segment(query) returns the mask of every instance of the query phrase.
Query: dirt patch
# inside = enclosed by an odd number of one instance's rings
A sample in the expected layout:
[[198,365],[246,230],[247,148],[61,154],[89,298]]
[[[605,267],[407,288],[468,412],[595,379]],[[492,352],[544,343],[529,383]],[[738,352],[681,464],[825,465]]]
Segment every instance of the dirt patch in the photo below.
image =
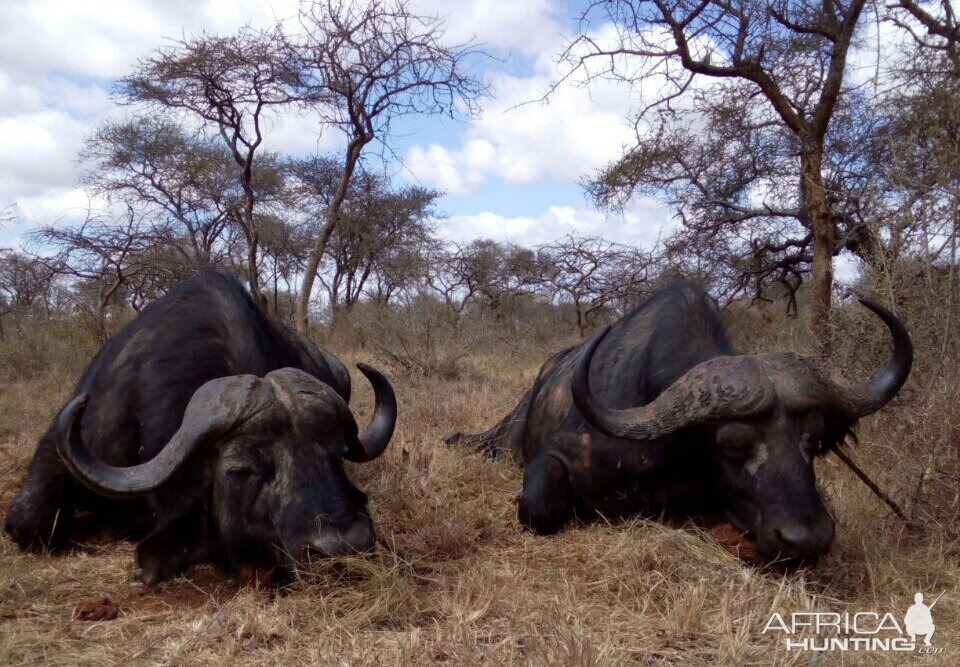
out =
[[755,541],[751,539],[743,532],[730,523],[724,522],[711,527],[711,533],[715,539],[742,560],[752,564],[760,564],[764,561],[760,555]]
[[[184,576],[156,587],[146,588],[141,585],[133,586],[117,595],[113,599],[105,597],[84,601],[77,604],[73,614],[73,620],[84,621],[108,621],[116,619],[120,614],[134,614],[155,613],[185,609],[198,609],[210,603],[220,604],[234,597],[244,585],[210,568],[198,568]],[[253,573],[253,581],[263,582]]]
[[139,612],[157,612],[183,608],[194,609],[202,607],[210,603],[220,604],[234,597],[242,589],[242,583],[209,567],[201,567],[190,571],[187,575],[151,588],[140,586],[130,592],[120,603],[124,611]]
[[112,621],[118,617],[120,610],[120,606],[108,598],[103,598],[99,600],[83,602],[77,605],[74,611],[73,619],[80,621]]
[[243,586],[258,588],[272,588],[276,583],[271,570],[267,570],[250,565],[241,565],[238,572],[238,577]]

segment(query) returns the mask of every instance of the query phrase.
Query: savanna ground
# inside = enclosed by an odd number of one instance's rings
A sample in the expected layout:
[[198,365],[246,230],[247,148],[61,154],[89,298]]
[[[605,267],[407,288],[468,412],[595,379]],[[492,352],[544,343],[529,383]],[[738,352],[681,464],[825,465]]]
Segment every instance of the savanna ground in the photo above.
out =
[[[387,362],[402,406],[392,446],[380,460],[347,471],[369,495],[382,543],[375,556],[318,562],[286,591],[239,585],[204,567],[145,592],[136,580],[132,545],[91,536],[63,555],[22,554],[4,534],[0,542],[0,664],[265,664],[409,665],[540,664],[575,665],[640,664],[956,664],[960,651],[960,550],[957,531],[960,415],[956,405],[957,357],[938,345],[938,311],[922,308],[906,320],[917,333],[918,360],[908,386],[882,414],[862,421],[851,454],[921,525],[909,530],[834,456],[818,462],[819,480],[838,523],[834,550],[814,568],[784,573],[745,565],[703,530],[642,520],[574,526],[554,538],[538,537],[520,530],[514,513],[522,472],[511,460],[492,460],[440,444],[446,431],[484,429],[511,408],[532,380],[548,352],[564,345],[563,335],[507,334],[503,322],[456,334],[452,353],[434,330],[401,321],[390,350],[376,349],[350,333],[327,336],[324,344],[346,361]],[[74,326],[48,325],[0,340],[0,507],[5,507],[17,489],[35,444],[97,346]],[[931,598],[947,590],[934,610],[936,646],[946,649],[942,656],[786,652],[782,635],[761,633],[773,611],[894,612],[900,620],[918,590]],[[881,362],[887,348],[881,326],[852,306],[838,314],[837,379],[858,380]],[[740,350],[808,348],[801,324],[770,309],[731,312]],[[104,622],[75,619],[79,606],[105,598],[119,605],[119,617]],[[371,410],[370,388],[356,375],[354,407],[362,424]],[[402,363],[415,356],[412,346],[428,357],[424,365]]]

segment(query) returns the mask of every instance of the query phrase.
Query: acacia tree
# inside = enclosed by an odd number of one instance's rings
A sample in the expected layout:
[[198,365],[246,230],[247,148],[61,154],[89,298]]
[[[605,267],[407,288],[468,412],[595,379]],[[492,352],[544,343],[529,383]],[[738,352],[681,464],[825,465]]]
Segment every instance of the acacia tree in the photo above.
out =
[[20,327],[20,319],[38,302],[44,302],[49,308],[50,294],[55,276],[43,263],[20,251],[9,249],[0,249],[0,339],[4,336],[3,320],[5,316],[12,316],[17,326]]
[[959,299],[960,243],[960,80],[953,68],[949,54],[917,44],[913,52],[906,52],[894,66],[891,87],[879,102],[885,121],[872,139],[871,146],[875,153],[877,199],[882,207],[874,225],[885,240],[880,263],[868,274],[876,286],[883,291],[891,303],[897,303],[897,291],[904,286],[924,285],[921,293],[936,303],[936,311],[942,320],[941,354],[946,354],[949,344],[957,338],[956,312]]
[[436,243],[435,239],[428,235],[410,234],[404,236],[400,243],[392,244],[374,260],[373,266],[372,279],[365,290],[366,295],[377,303],[386,305],[396,298],[410,298],[422,292],[424,278],[427,274],[430,254]]
[[888,122],[877,135],[877,143],[886,151],[877,158],[884,182],[897,196],[896,204],[899,209],[911,213],[910,217],[916,224],[909,228],[900,228],[898,232],[911,234],[913,238],[901,239],[901,245],[927,253],[930,260],[935,262],[951,252],[951,245],[955,243],[960,221],[960,79],[932,64],[918,77],[915,70],[916,62],[930,59],[943,62],[943,57],[926,58],[918,53],[908,68],[897,75],[898,84],[882,101]]
[[595,237],[581,237],[570,235],[558,241],[537,247],[538,264],[544,269],[541,281],[557,300],[571,302],[575,310],[577,331],[581,338],[585,337],[589,326],[599,314],[617,302],[621,303],[620,311],[626,311],[629,304],[636,300],[651,276],[649,259],[638,250]]
[[[267,283],[272,286],[272,310],[275,315],[289,320],[293,312],[293,298],[295,281],[302,270],[305,257],[305,249],[309,243],[309,238],[303,236],[303,229],[289,215],[294,209],[293,205],[281,210],[278,214],[261,216],[259,222],[263,271]],[[280,281],[284,283],[283,299],[281,300]]]
[[297,63],[305,96],[311,100],[324,127],[339,130],[347,140],[343,161],[343,169],[308,257],[296,307],[296,326],[306,332],[308,325],[308,310],[315,280],[331,236],[339,223],[349,187],[365,148],[376,139],[388,147],[392,123],[400,117],[411,114],[448,114],[453,116],[473,113],[485,86],[465,69],[465,61],[473,51],[467,46],[444,45],[441,25],[437,19],[415,15],[403,0],[375,0],[361,4],[343,0],[314,1],[301,9],[300,16],[305,36],[288,39],[290,59]]
[[106,310],[112,299],[133,281],[143,279],[145,275],[165,270],[145,260],[151,257],[150,251],[158,241],[150,226],[134,208],[127,206],[116,216],[88,214],[85,220],[78,225],[53,225],[42,227],[30,233],[28,238],[31,243],[46,250],[53,250],[52,254],[34,255],[34,259],[41,263],[53,274],[89,281],[97,287],[97,304],[95,316],[95,334],[100,341],[106,340]]
[[[624,156],[585,185],[588,192],[600,206],[621,207],[637,193],[663,198],[676,212],[683,226],[664,242],[672,257],[688,264],[700,282],[708,282],[725,300],[741,294],[768,301],[772,295],[787,297],[787,312],[796,314],[798,289],[810,275],[813,259],[813,234],[796,164],[798,148],[794,135],[766,114],[759,114],[748,83],[736,82],[710,94],[694,93],[689,104],[688,119],[675,118],[643,137]],[[847,251],[866,261],[875,261],[881,240],[874,231],[868,209],[878,163],[868,148],[883,119],[858,95],[848,94],[838,107],[824,143],[823,178],[829,197],[829,211],[835,232],[834,255]]]
[[887,6],[888,11],[887,18],[909,33],[920,50],[931,51],[942,56],[942,62],[947,63],[951,66],[955,76],[960,76],[960,24],[952,0],[897,0]]
[[448,307],[460,314],[469,303],[478,302],[496,310],[516,295],[536,289],[541,283],[540,267],[532,250],[507,243],[499,243],[490,239],[478,239],[466,244],[435,245],[429,257],[426,279],[428,286],[443,297]]
[[118,91],[123,100],[144,105],[161,113],[184,111],[192,122],[199,122],[205,130],[221,138],[235,165],[234,175],[242,193],[234,215],[245,237],[247,246],[246,268],[251,292],[257,302],[267,305],[260,286],[258,259],[259,233],[257,222],[259,200],[255,180],[259,150],[262,146],[264,114],[303,101],[297,86],[298,76],[285,49],[286,42],[278,25],[273,31],[261,32],[245,29],[226,37],[205,35],[177,42],[172,46],[158,49],[139,63],[134,73],[122,79]]
[[80,156],[91,164],[83,180],[89,191],[140,209],[155,219],[157,228],[168,227],[169,246],[185,265],[197,267],[222,264],[225,260],[227,246],[224,242],[231,220],[231,212],[236,211],[242,195],[233,171],[233,163],[225,148],[216,142],[190,135],[178,125],[167,120],[139,117],[103,125],[87,139]]
[[[384,175],[360,171],[354,177],[342,204],[340,221],[328,240],[323,261],[318,274],[332,308],[350,307],[366,293],[371,279],[376,285],[372,296],[383,303],[405,283],[403,261],[410,260],[431,239],[433,230],[431,224],[438,192],[416,186],[407,186],[393,191]],[[315,156],[288,162],[285,168],[292,207],[306,222],[300,226],[299,237],[305,245],[312,244],[316,229],[313,220],[325,218],[334,198],[343,173],[343,164],[338,158],[329,156]]]
[[714,0],[609,0],[592,3],[585,17],[599,10],[613,23],[617,34],[612,44],[602,43],[589,34],[582,34],[564,53],[573,67],[569,77],[584,71],[588,78],[609,77],[637,84],[658,84],[658,93],[638,114],[637,122],[641,132],[666,126],[683,113],[678,101],[697,87],[705,96],[738,90],[750,103],[751,122],[778,124],[793,139],[797,156],[792,169],[798,175],[799,197],[812,240],[811,323],[823,351],[827,350],[833,274],[833,256],[838,242],[829,193],[823,173],[827,134],[842,93],[847,60],[867,0],[745,0],[733,2]]
[[375,297],[385,302],[399,286],[396,281],[402,276],[402,262],[414,259],[417,250],[429,240],[432,232],[430,221],[433,211],[433,203],[440,193],[415,186],[408,186],[395,191],[389,190],[384,179],[371,175],[364,175],[356,181],[349,198],[345,203],[341,221],[328,242],[326,256],[330,264],[329,280],[323,279],[332,305],[340,303],[349,309],[366,292],[371,280],[376,283]]

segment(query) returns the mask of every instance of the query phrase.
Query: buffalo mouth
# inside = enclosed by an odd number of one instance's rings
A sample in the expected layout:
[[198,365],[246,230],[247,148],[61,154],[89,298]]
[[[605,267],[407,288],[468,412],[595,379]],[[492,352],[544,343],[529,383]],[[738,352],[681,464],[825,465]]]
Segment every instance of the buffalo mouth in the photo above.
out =
[[[815,566],[830,550],[832,539],[825,541],[826,546],[800,550],[793,549],[779,545],[777,538],[763,537],[756,528],[748,526],[741,520],[729,512],[724,512],[724,522],[712,525],[711,531],[715,539],[725,546],[736,549],[736,554],[743,560],[754,565],[783,571]],[[774,533],[779,532],[775,530],[769,532]]]
[[324,557],[335,557],[361,554],[371,552],[375,548],[376,538],[371,519],[365,515],[347,521],[324,524],[318,532],[306,539],[301,547],[306,553],[308,558],[313,555]]
[[289,578],[295,575],[297,571],[307,568],[317,561],[341,557],[368,554],[374,551],[376,546],[376,534],[371,518],[364,514],[345,519],[321,522],[316,529],[280,540],[273,544],[273,567]]

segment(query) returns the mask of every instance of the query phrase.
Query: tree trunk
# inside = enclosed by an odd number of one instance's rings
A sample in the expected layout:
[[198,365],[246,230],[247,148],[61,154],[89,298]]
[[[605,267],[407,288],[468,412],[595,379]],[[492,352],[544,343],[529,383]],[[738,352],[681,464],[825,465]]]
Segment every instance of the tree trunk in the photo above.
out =
[[574,299],[574,304],[576,316],[576,323],[579,339],[583,340],[586,336],[586,324],[584,316],[579,299]]
[[813,239],[813,248],[810,325],[817,342],[821,357],[826,358],[829,352],[831,335],[830,322],[833,279],[833,256],[836,244],[836,231],[823,182],[821,167],[822,163],[822,146],[818,145],[811,147],[804,147],[801,160],[801,169],[803,196],[810,222]]
[[351,178],[359,158],[362,148],[369,140],[355,139],[348,146],[343,175],[328,209],[326,222],[321,230],[308,258],[305,270],[302,286],[297,298],[295,310],[295,324],[298,331],[306,335],[309,325],[309,304],[315,279],[329,240],[340,219],[341,209],[347,194]]
[[260,288],[259,277],[259,270],[257,265],[258,235],[252,227],[252,222],[251,227],[248,231],[248,246],[247,269],[251,295],[255,303],[266,312],[268,303],[266,297],[262,292]]
[[278,259],[275,255],[274,261],[273,278],[273,310],[276,317],[280,320],[278,298],[278,275],[279,271],[278,266]]

